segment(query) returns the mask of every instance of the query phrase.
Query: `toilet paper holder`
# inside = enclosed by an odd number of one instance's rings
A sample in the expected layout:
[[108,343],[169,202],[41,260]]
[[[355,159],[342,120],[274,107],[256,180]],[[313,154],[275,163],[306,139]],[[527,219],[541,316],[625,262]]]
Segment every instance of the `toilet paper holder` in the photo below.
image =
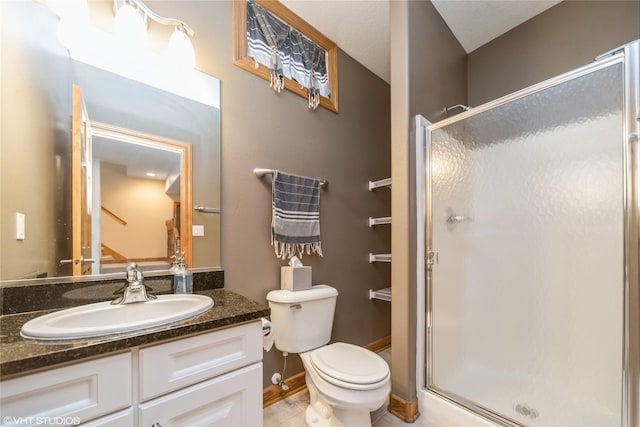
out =
[[274,335],[273,326],[270,321],[264,318],[261,318],[262,328],[262,339],[263,349],[266,351],[270,351],[274,343]]

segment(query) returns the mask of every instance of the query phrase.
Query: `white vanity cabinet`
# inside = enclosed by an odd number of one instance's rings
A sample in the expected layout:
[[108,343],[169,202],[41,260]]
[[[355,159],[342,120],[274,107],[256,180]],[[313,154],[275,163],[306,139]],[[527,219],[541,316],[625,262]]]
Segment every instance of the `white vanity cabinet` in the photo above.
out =
[[262,330],[260,320],[249,323],[149,346],[134,348],[127,352],[71,365],[0,382],[1,425],[47,425],[42,422],[45,418],[57,421],[55,425],[74,425],[78,422],[91,427],[158,427],[181,426],[262,426]]
[[139,425],[147,427],[190,426],[216,426],[220,427],[241,426],[262,426],[262,364],[253,364],[246,367],[156,399],[140,405],[139,410]]
[[140,382],[139,399],[138,425],[142,427],[195,426],[262,426],[262,327],[259,321],[244,325],[141,349],[139,353]]
[[61,425],[72,425],[132,406],[132,353],[123,353],[37,373],[0,383],[0,411],[2,415],[0,422],[2,426]]

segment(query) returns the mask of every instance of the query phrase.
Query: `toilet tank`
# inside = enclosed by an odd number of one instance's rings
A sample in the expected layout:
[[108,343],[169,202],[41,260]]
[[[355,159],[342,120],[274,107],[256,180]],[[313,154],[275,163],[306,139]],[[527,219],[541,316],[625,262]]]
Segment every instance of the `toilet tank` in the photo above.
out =
[[325,285],[314,285],[311,289],[300,291],[275,290],[268,293],[267,298],[271,312],[271,321],[274,332],[274,343],[278,350],[291,353],[301,353],[317,348],[326,344],[330,341],[336,302],[338,293],[335,288]]

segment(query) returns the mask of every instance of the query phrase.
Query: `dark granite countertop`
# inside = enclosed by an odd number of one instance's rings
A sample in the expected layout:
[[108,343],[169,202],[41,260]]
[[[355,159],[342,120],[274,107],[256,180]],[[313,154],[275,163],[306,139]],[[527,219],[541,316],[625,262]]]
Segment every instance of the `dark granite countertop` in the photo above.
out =
[[209,296],[214,299],[214,306],[206,312],[187,320],[160,327],[82,341],[65,341],[47,342],[21,338],[20,333],[21,326],[29,320],[56,310],[48,310],[29,312],[0,316],[0,379],[5,379],[60,364],[124,350],[138,346],[150,344],[164,340],[172,339],[256,320],[269,315],[269,308],[265,306],[233,292],[222,289],[200,290],[197,293]]

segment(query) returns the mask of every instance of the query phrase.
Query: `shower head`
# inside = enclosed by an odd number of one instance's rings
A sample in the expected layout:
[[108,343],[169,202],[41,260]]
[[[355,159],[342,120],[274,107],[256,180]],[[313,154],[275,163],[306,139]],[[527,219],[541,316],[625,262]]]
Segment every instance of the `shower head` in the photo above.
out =
[[448,115],[451,110],[460,108],[461,109],[465,111],[468,111],[471,107],[463,105],[464,104],[456,104],[458,105],[450,106],[445,106],[444,109],[445,114],[447,114]]

